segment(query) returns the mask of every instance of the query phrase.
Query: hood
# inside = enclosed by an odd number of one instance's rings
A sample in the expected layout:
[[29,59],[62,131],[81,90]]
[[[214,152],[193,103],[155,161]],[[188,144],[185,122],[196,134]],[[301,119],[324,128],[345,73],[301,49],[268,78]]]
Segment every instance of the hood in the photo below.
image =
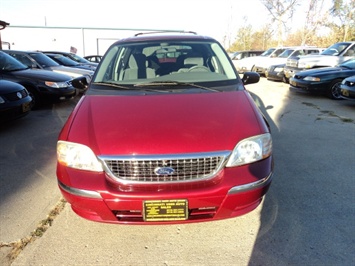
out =
[[[24,70],[20,70],[16,71],[8,72],[12,76],[19,78],[31,79],[36,80],[47,81],[62,82],[66,82],[72,80],[70,76],[46,70],[34,69],[26,69]],[[3,72],[4,76],[7,73]]]
[[17,83],[5,80],[0,80],[0,94],[6,94],[10,93],[24,90],[25,88],[21,85]]
[[296,74],[298,76],[310,76],[326,74],[333,72],[337,72],[349,70],[350,69],[339,67],[321,67],[323,68],[318,68],[307,70],[302,71]]
[[48,67],[54,72],[64,74],[71,76],[72,78],[76,78],[84,75],[91,76],[92,76],[94,72],[90,70],[75,68],[63,66],[50,66],[52,67]]
[[[96,154],[110,155],[155,154],[187,153],[232,150],[241,139],[266,132],[261,123],[262,117],[256,109],[248,92],[244,91],[190,94],[149,95],[143,96],[84,96],[72,115],[75,121],[69,130],[67,140],[90,146]],[[61,135],[61,139],[67,137]]]

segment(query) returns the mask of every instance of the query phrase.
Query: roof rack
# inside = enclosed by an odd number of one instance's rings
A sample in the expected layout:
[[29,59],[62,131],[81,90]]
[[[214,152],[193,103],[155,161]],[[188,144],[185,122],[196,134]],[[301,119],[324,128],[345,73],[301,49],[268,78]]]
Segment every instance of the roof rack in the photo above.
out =
[[186,31],[170,30],[156,30],[158,31],[142,32],[137,33],[133,36],[138,36],[147,34],[151,34],[166,33],[181,33],[192,34],[197,35],[197,33],[193,31]]

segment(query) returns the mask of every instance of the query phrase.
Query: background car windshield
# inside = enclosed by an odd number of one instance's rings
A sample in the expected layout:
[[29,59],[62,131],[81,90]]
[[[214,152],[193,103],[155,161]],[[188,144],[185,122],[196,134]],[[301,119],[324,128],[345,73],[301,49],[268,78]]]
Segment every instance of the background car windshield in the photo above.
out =
[[265,51],[265,52],[260,55],[262,56],[268,56],[272,54],[275,50],[275,48],[271,48]]
[[336,43],[325,50],[320,54],[323,55],[338,55],[347,48],[350,44],[344,43]]
[[0,51],[0,70],[5,71],[9,71],[18,70],[27,69],[28,67],[17,60],[11,56],[7,54]]
[[223,49],[218,43],[204,41],[200,42],[194,41],[176,41],[172,42],[153,42],[118,44],[110,48],[100,66],[93,82],[103,82],[123,84],[133,84],[151,82],[169,81],[188,82],[203,82],[229,80],[237,79],[236,73],[227,55]]
[[33,53],[29,55],[37,62],[37,63],[43,67],[46,67],[59,66],[59,64],[47,56],[41,53]]
[[341,64],[339,65],[342,66],[352,69],[355,69],[355,59],[352,59],[348,60],[344,62]]
[[68,66],[76,66],[80,65],[80,64],[72,60],[67,57],[60,55],[51,55],[53,56],[49,56],[56,60],[62,63],[63,65]]

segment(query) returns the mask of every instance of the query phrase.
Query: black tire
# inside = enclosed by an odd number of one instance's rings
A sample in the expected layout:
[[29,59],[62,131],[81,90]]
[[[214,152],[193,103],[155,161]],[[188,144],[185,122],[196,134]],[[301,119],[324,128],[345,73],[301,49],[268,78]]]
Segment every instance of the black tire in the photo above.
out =
[[338,100],[342,99],[340,95],[340,85],[342,81],[341,79],[337,79],[332,82],[328,88],[327,95],[330,99],[337,100]]
[[283,75],[282,80],[283,82],[288,84],[289,83],[289,79],[285,77],[287,76]]
[[31,105],[31,109],[34,110],[39,109],[42,104],[42,100],[38,92],[35,90],[31,88],[27,88],[28,91],[30,96],[32,99]]

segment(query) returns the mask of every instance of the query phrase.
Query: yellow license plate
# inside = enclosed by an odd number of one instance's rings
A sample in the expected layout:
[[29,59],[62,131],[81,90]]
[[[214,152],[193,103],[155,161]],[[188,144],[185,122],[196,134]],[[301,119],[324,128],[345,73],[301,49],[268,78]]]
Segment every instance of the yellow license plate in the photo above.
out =
[[145,221],[168,221],[187,220],[188,216],[188,201],[185,199],[178,199],[174,200],[148,200],[143,202],[143,216]]
[[341,92],[341,94],[348,97],[349,95],[349,91],[344,89],[342,89]]
[[31,107],[30,101],[29,103],[26,103],[22,104],[22,112],[24,113],[30,111]]

